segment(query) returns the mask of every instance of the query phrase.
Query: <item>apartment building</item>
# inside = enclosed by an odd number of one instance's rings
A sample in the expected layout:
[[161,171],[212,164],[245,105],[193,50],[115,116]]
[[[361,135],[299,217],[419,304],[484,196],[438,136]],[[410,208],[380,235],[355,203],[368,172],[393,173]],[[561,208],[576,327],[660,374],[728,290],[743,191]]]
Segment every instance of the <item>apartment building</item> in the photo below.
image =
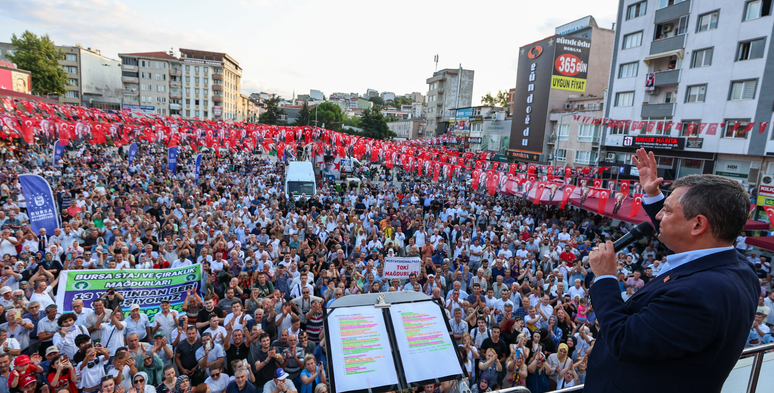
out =
[[179,115],[179,107],[174,105],[181,97],[179,90],[179,83],[174,83],[172,77],[178,78],[180,61],[172,55],[166,52],[143,52],[141,53],[127,53],[119,54],[121,61],[121,81],[123,86],[122,109],[136,112],[166,115]]
[[638,146],[653,149],[658,159],[658,174],[668,180],[691,174],[712,173],[731,178],[751,188],[766,179],[771,183],[774,172],[774,135],[769,124],[774,106],[774,73],[769,71],[774,64],[774,55],[771,51],[771,35],[774,24],[771,0],[736,1],[620,0],[617,27],[605,117],[627,121],[605,129],[603,142],[610,158],[623,167],[620,176],[636,178],[636,168],[632,168],[631,158]]
[[430,138],[435,137],[447,132],[451,120],[455,119],[457,108],[463,108],[472,106],[472,93],[474,78],[474,71],[460,68],[456,69],[443,69],[434,73],[432,77],[425,79],[428,87],[426,116],[427,120],[425,137]]
[[241,80],[242,70],[238,62],[225,53],[213,52],[189,49],[180,49],[183,82],[182,91],[182,114],[187,117],[193,117],[203,119],[212,119],[235,120],[239,118],[241,94]]

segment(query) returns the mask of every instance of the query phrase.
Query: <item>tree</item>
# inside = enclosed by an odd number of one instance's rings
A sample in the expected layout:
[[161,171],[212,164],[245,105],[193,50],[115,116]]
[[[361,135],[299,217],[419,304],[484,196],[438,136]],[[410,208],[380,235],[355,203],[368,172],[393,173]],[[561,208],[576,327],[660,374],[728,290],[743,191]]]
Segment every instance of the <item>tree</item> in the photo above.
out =
[[316,126],[320,127],[324,124],[326,129],[340,131],[341,127],[344,123],[344,119],[345,117],[339,105],[329,102],[325,102],[318,105],[313,109],[309,113],[310,122],[317,122]]
[[18,68],[31,72],[31,90],[33,94],[42,95],[55,94],[62,95],[66,94],[66,86],[68,82],[67,74],[60,66],[58,61],[64,59],[64,52],[57,48],[48,35],[40,37],[29,31],[25,31],[20,38],[13,34],[11,40],[12,44],[15,48],[14,53],[5,55],[9,60],[16,64]]
[[490,92],[481,98],[482,105],[486,105],[504,107],[508,107],[508,91],[498,91],[497,95],[493,97]]
[[310,123],[310,111],[308,105],[306,101],[304,101],[302,108],[299,112],[297,117],[293,124],[295,126],[308,126]]
[[286,114],[285,110],[279,107],[278,105],[281,100],[281,97],[273,94],[268,99],[264,100],[264,103],[266,111],[259,116],[259,123],[264,124],[271,125],[284,124],[280,119],[281,116]]
[[375,105],[384,106],[384,101],[381,97],[377,96],[374,96],[367,99],[375,104]]
[[398,96],[388,105],[390,105],[398,109],[400,109],[402,105],[408,105],[412,103],[413,103],[413,101],[407,98],[402,96]]
[[363,136],[382,140],[398,136],[388,128],[384,116],[379,111],[375,111],[367,108],[363,113],[361,120],[361,128],[363,128]]
[[345,118],[343,122],[343,125],[351,127],[361,128],[361,119],[358,117],[354,117],[350,118]]

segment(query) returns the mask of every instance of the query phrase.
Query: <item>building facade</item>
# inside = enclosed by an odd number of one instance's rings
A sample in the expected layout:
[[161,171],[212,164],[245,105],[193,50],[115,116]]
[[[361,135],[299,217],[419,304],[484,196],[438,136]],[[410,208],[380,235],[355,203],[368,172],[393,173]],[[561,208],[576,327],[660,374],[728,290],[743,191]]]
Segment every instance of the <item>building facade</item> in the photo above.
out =
[[601,97],[569,97],[564,107],[552,109],[549,116],[550,123],[553,131],[548,140],[548,153],[547,161],[549,165],[562,166],[583,166],[596,165],[597,162],[606,160],[600,144],[603,125],[594,123],[591,119],[598,119],[603,117],[604,99]]
[[426,137],[434,137],[445,133],[449,127],[449,121],[456,117],[456,109],[472,106],[472,94],[474,78],[474,70],[458,69],[445,69],[435,72],[433,76],[426,80],[428,87],[426,117],[427,115]]
[[397,138],[403,138],[408,140],[419,139],[423,137],[425,132],[424,129],[426,125],[426,120],[421,118],[411,118],[407,119],[403,119],[387,123],[388,128],[397,134]]
[[122,109],[137,112],[166,115],[177,114],[170,109],[171,99],[176,96],[178,100],[180,95],[171,95],[171,77],[174,73],[174,67],[180,64],[178,59],[166,52],[144,52],[140,53],[129,53],[119,54],[121,61],[121,81],[123,86]]
[[547,163],[554,147],[547,142],[556,131],[557,122],[552,120],[552,111],[562,110],[572,105],[571,100],[588,98],[601,99],[605,96],[610,70],[610,64],[615,34],[613,30],[600,28],[592,16],[588,16],[555,28],[555,34],[520,48],[516,88],[513,92],[512,126],[508,152],[509,158],[521,162]]
[[183,81],[182,92],[182,115],[204,119],[229,120],[237,120],[239,116],[241,95],[241,80],[242,70],[238,62],[225,53],[213,52],[180,48]]
[[774,24],[771,1],[738,1],[722,0],[709,2],[672,0],[648,1],[621,0],[619,4],[616,37],[605,117],[618,120],[615,127],[605,127],[603,144],[609,155],[625,168],[621,175],[634,178],[636,174],[631,165],[631,157],[639,146],[653,150],[658,158],[658,174],[668,180],[691,174],[713,173],[739,181],[751,189],[767,175],[774,175],[774,135],[769,124],[774,106],[774,54],[771,50],[771,41]]

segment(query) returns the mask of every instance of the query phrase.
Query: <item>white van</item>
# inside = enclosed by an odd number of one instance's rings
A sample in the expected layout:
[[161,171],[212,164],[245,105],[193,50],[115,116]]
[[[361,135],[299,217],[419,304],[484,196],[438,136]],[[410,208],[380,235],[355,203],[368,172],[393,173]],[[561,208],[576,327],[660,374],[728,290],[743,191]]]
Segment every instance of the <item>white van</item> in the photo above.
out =
[[303,193],[308,198],[316,194],[316,181],[312,163],[308,161],[292,161],[287,164],[285,184],[285,191],[287,198],[293,197],[295,200],[299,200]]

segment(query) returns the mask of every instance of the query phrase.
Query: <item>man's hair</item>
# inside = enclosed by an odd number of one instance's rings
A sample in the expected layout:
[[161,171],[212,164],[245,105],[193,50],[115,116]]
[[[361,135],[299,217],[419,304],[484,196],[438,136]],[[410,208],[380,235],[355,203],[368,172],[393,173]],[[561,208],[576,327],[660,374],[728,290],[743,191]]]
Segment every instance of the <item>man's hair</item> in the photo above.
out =
[[59,318],[57,322],[60,327],[61,327],[63,323],[69,319],[72,319],[73,321],[77,321],[77,315],[74,313],[70,312],[62,314]]
[[291,319],[291,324],[295,324],[294,323],[300,322],[300,318],[297,316],[293,316]]
[[743,229],[748,217],[750,205],[750,197],[741,184],[736,181],[721,176],[705,174],[707,175],[691,175],[679,178],[672,183],[672,190],[682,187],[688,188],[679,200],[685,219],[690,219],[703,214],[707,219],[713,236],[719,240],[733,242]]

